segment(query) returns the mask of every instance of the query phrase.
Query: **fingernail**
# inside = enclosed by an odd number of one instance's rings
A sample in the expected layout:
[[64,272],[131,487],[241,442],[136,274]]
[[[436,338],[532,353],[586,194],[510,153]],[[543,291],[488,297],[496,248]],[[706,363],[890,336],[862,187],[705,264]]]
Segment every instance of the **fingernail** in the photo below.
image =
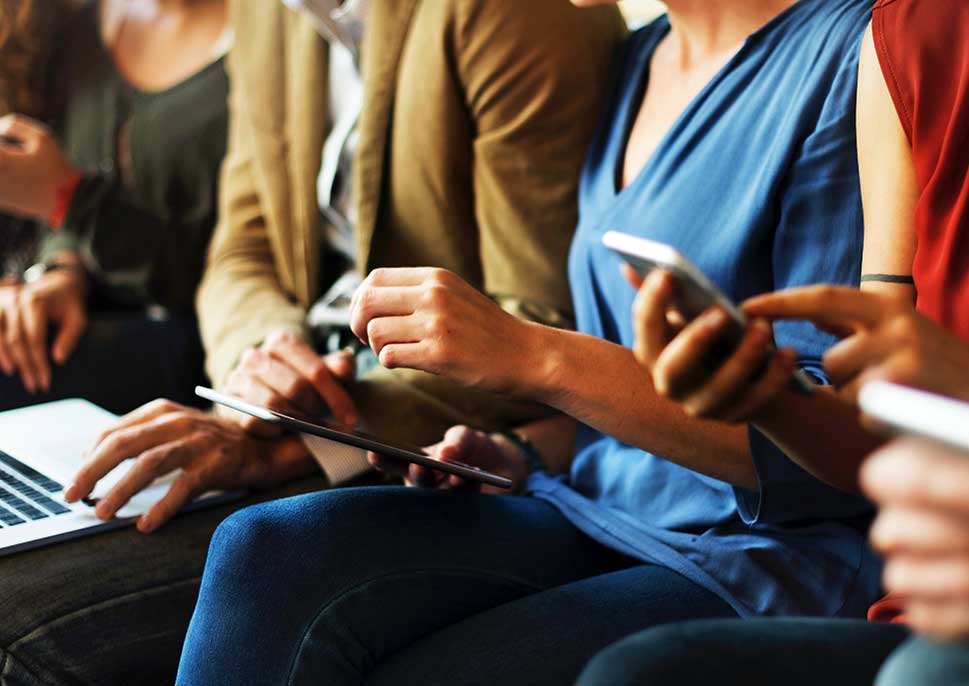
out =
[[727,315],[721,309],[714,309],[706,314],[705,317],[704,325],[709,328],[718,328],[724,324],[727,320]]

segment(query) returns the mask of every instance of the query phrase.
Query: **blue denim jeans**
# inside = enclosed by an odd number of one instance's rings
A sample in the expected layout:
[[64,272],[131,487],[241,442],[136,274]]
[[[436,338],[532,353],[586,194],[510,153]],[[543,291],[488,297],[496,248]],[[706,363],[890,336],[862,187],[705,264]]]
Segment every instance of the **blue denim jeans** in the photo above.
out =
[[[792,618],[778,619],[694,621],[648,630],[619,641],[596,656],[584,670],[578,686],[708,686],[712,684],[741,684],[751,686],[871,686],[886,659],[910,634],[903,626],[850,620]],[[892,686],[941,686],[942,682],[916,680],[892,682]],[[963,682],[943,682],[950,686]]]
[[128,412],[153,399],[162,397],[186,404],[199,405],[200,401],[194,394],[194,386],[205,382],[203,352],[195,318],[190,316],[174,316],[164,319],[150,319],[141,311],[113,310],[92,313],[88,327],[70,358],[64,366],[53,365],[51,391],[32,395],[26,391],[19,376],[7,377],[0,373],[0,411],[67,398],[83,398],[119,415]]
[[634,630],[693,617],[736,617],[723,600],[670,570],[623,557],[580,533],[552,506],[535,498],[382,487],[337,490],[258,505],[234,514],[218,528],[212,542],[196,610],[189,629],[176,683],[185,686],[231,684],[328,684],[447,684],[558,685],[571,683],[587,659],[605,645]]
[[956,686],[969,684],[969,644],[943,644],[934,642],[924,638],[913,638],[893,653],[878,676],[876,686]]

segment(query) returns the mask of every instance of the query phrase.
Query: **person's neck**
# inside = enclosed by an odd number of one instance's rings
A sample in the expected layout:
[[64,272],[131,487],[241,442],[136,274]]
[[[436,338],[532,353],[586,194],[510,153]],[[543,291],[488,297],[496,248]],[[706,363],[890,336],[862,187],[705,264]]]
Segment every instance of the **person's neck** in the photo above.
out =
[[712,56],[735,48],[749,36],[799,0],[666,0],[668,14],[676,44],[680,66],[685,69]]

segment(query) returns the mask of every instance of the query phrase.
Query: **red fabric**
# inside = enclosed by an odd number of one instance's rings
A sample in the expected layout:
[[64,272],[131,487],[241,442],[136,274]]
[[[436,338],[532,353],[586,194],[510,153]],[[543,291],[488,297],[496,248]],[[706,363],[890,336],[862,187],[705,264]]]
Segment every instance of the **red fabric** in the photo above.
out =
[[867,617],[868,621],[873,622],[907,624],[907,618],[904,612],[904,605],[898,597],[889,593],[883,598],[872,605],[869,609]]
[[880,0],[874,8],[872,26],[875,48],[892,97],[912,147],[917,176],[922,190],[916,216],[918,247],[913,267],[913,276],[918,292],[918,306],[921,311],[964,339],[969,340],[969,136],[969,0]]
[[49,225],[56,229],[60,229],[65,220],[82,177],[79,174],[57,189],[56,194],[56,205],[51,215],[48,219]]

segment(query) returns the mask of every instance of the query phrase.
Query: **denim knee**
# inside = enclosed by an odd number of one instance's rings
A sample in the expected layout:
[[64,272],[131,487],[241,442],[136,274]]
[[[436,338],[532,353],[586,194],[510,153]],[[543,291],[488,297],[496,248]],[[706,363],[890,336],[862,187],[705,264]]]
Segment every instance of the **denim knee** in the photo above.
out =
[[950,686],[969,683],[969,645],[961,644],[939,644],[924,638],[918,637],[909,640],[891,655],[880,672],[876,681],[876,686]]
[[576,686],[637,686],[645,683],[651,686],[687,686],[683,679],[690,673],[690,651],[683,648],[687,638],[679,625],[670,625],[647,630],[621,640],[604,649],[593,658],[583,671]]

